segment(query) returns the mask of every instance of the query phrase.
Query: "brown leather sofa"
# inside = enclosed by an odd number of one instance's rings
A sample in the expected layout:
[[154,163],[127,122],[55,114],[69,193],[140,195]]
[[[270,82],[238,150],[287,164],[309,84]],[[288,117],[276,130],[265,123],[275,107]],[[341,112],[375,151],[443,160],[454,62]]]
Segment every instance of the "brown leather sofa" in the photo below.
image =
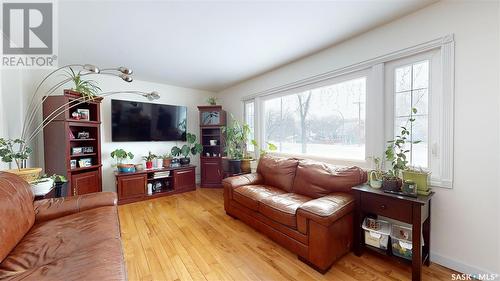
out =
[[34,201],[33,193],[29,184],[17,176],[9,173],[0,172],[0,280],[126,280],[118,217],[116,205],[117,201],[116,194],[108,192],[89,194],[81,196]]
[[322,273],[326,272],[338,258],[350,251],[353,237],[353,220],[354,198],[351,192],[351,187],[364,183],[367,178],[366,172],[357,167],[336,167],[322,163],[305,160],[280,158],[269,156],[261,157],[256,173],[249,174],[224,179],[224,206],[227,214],[239,219],[255,228],[286,248],[298,255],[300,259]]

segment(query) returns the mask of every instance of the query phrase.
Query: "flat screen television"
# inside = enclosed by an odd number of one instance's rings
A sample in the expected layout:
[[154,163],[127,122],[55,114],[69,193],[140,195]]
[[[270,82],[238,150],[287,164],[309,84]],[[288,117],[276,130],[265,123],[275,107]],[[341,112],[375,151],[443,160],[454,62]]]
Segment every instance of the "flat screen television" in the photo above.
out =
[[119,100],[111,100],[112,118],[112,142],[153,141],[186,141],[187,107],[183,106],[168,105]]

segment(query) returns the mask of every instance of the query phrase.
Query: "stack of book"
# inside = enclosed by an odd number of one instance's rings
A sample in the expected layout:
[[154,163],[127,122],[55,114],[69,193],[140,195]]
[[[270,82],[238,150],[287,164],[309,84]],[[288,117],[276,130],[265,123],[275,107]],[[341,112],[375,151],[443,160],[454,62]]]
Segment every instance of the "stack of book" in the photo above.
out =
[[155,172],[153,176],[154,179],[158,179],[165,178],[170,176],[170,171],[164,171],[160,172]]

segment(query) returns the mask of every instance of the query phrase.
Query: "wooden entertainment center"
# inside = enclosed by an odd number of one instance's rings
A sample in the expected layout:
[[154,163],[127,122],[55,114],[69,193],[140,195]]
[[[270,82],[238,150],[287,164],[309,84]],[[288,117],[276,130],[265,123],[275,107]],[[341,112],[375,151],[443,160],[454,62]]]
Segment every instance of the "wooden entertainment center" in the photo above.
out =
[[[123,173],[115,172],[116,184],[116,188],[118,196],[118,203],[122,204],[145,200],[194,190],[196,189],[195,176],[195,165],[186,165],[186,166],[150,169],[128,173]],[[148,193],[148,183],[161,186],[158,191],[154,192],[150,195]],[[155,173],[159,172],[168,172],[168,176],[164,174],[160,177],[155,178]]]

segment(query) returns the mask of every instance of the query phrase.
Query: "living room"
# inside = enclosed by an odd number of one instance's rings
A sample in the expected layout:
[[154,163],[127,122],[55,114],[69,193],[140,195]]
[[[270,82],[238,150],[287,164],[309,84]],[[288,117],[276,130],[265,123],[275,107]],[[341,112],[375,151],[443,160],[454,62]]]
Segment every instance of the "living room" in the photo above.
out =
[[500,177],[500,6],[498,1],[393,0],[363,1],[46,1],[2,1],[3,45],[0,85],[0,235],[0,280],[484,280],[498,280],[500,272]]

